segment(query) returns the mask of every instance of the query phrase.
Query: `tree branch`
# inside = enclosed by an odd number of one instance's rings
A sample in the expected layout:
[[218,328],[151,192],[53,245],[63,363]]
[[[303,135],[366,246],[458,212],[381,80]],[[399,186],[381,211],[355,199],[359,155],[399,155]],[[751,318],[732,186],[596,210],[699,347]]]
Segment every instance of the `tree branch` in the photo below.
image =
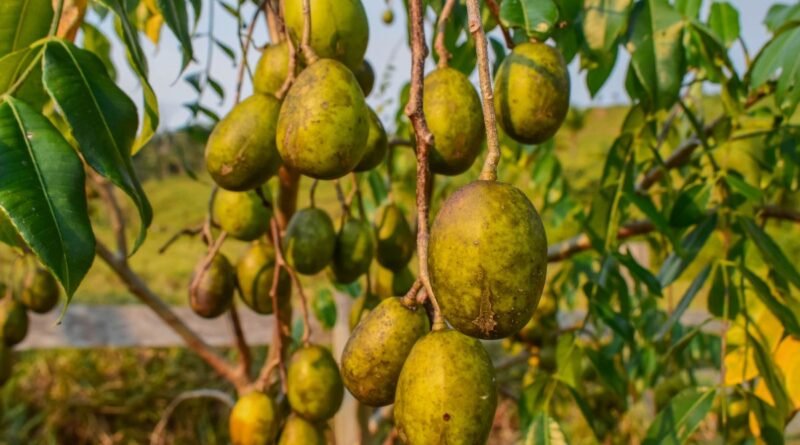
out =
[[417,248],[419,263],[419,277],[425,288],[429,299],[434,309],[434,329],[440,329],[445,326],[438,303],[432,290],[429,277],[427,261],[429,230],[429,191],[430,171],[428,159],[429,151],[433,144],[434,138],[426,122],[423,107],[424,83],[424,66],[428,51],[425,41],[424,24],[424,12],[422,0],[409,0],[410,10],[412,56],[411,83],[409,101],[405,108],[405,112],[412,124],[416,135],[417,175],[416,194],[417,216],[418,221]]
[[447,49],[445,41],[446,31],[446,24],[453,11],[456,1],[454,0],[447,0],[439,16],[437,24],[437,34],[435,42],[435,49],[439,59],[438,65],[440,68],[444,68],[448,66],[449,61],[452,56]]
[[252,363],[252,356],[241,325],[237,307],[235,302],[231,302],[229,313],[231,321],[232,330],[234,334],[236,345],[239,355],[240,372],[244,373],[245,375],[249,376],[250,370]]

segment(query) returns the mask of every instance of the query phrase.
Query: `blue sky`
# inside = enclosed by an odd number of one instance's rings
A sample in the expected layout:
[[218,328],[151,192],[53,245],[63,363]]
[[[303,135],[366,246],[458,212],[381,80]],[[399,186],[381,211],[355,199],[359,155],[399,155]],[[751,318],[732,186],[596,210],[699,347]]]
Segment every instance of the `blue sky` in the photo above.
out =
[[[405,15],[401,10],[400,0],[389,0],[395,7],[395,22],[388,27],[380,19],[387,6],[384,0],[363,0],[370,21],[371,37],[366,57],[375,68],[379,84],[382,79],[387,80],[387,88],[382,96],[376,90],[368,100],[374,106],[384,105],[387,112],[393,112],[398,104],[387,101],[395,100],[398,90],[410,76],[410,52],[406,45],[405,28]],[[159,98],[162,117],[161,130],[177,128],[187,123],[189,113],[182,104],[195,100],[197,94],[182,80],[176,81],[180,67],[181,57],[177,41],[168,29],[164,27],[160,44],[156,47],[146,40],[144,49],[149,59],[151,82]],[[571,102],[579,106],[606,105],[625,101],[624,80],[628,57],[622,56],[618,61],[614,72],[604,88],[593,100],[584,86],[583,76],[579,71],[576,59],[570,67],[573,83]],[[768,0],[729,0],[740,12],[742,36],[751,52],[761,47],[769,35],[761,22],[770,6],[780,2]],[[218,49],[212,57],[212,74],[229,92],[222,102],[210,92],[204,96],[203,104],[222,116],[232,107],[237,69]],[[113,56],[119,71],[118,83],[139,103],[141,92],[138,81],[127,67],[123,48],[118,40],[113,40]],[[214,5],[215,36],[233,48],[238,48],[235,20],[219,6]],[[208,39],[200,37],[193,41],[199,54],[197,61],[188,68],[187,73],[204,70]],[[255,42],[261,46],[268,42],[266,27],[261,19],[255,31]],[[198,28],[204,34],[208,27],[211,0],[204,0],[204,9]],[[735,45],[731,56],[739,69],[745,66],[741,46]],[[111,20],[106,20],[102,27],[107,33],[113,34]],[[253,65],[260,54],[252,49],[248,57]],[[248,3],[244,16],[251,17],[254,8]],[[251,92],[251,85],[246,81],[243,92],[244,97]],[[707,10],[711,2],[707,0],[703,2]],[[96,22],[97,16],[90,16],[88,20]],[[386,70],[391,64],[395,67],[390,73]]]

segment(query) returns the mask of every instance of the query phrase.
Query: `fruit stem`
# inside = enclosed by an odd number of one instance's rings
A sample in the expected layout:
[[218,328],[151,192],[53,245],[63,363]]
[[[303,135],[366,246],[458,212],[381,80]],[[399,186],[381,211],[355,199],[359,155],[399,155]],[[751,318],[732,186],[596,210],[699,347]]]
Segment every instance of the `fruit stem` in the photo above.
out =
[[319,180],[315,179],[314,179],[310,188],[309,193],[310,206],[311,208],[315,208],[316,207],[315,202],[315,195],[316,189],[318,185]]
[[447,0],[439,16],[437,24],[437,34],[435,44],[435,49],[439,58],[438,65],[439,68],[444,68],[448,67],[449,60],[452,58],[452,55],[447,49],[445,41],[446,29],[446,25],[451,15],[455,5],[455,0]]
[[513,49],[515,45],[513,38],[507,28],[502,22],[500,18],[500,11],[499,6],[496,0],[486,0],[486,3],[495,21],[496,21],[502,32],[507,48]]
[[411,84],[409,100],[405,108],[405,112],[412,124],[416,135],[417,175],[416,194],[417,216],[417,248],[419,263],[419,279],[423,285],[434,311],[434,325],[444,324],[440,310],[431,286],[428,271],[429,199],[431,174],[428,161],[430,148],[434,142],[434,138],[428,126],[423,109],[424,83],[424,70],[425,60],[428,54],[428,50],[425,41],[423,0],[410,0],[410,14],[412,54]]
[[240,42],[242,46],[242,61],[237,74],[237,81],[235,99],[234,104],[239,104],[241,97],[241,92],[244,81],[244,75],[246,70],[249,71],[249,67],[247,55],[253,39],[253,34],[258,17],[263,10],[267,0],[262,0],[255,12],[249,24],[244,42]]
[[303,0],[303,14],[304,22],[302,38],[301,49],[306,60],[307,65],[311,65],[319,59],[319,57],[310,45],[311,27],[311,23],[310,0]]
[[482,95],[484,120],[487,135],[488,153],[480,176],[481,180],[495,181],[497,177],[497,169],[501,156],[494,104],[492,81],[489,65],[487,39],[482,27],[480,9],[478,0],[466,0],[469,20],[469,29],[475,40],[481,91]]
[[[280,101],[284,98],[290,88],[293,84],[296,78],[297,60],[297,50],[289,34],[288,27],[284,26],[284,38],[287,44],[288,56],[288,61],[287,76],[279,91],[275,93],[276,98]],[[283,13],[284,7],[284,2],[281,0],[280,7],[281,17],[284,17]]]

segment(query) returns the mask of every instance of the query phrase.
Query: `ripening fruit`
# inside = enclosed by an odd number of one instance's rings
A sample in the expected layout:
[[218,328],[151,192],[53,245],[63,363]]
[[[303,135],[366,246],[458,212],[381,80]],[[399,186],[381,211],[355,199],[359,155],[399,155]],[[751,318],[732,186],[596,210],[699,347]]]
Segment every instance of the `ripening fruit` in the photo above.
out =
[[[363,60],[369,38],[369,27],[367,15],[360,0],[310,0],[311,31],[310,36],[310,45],[319,57],[335,59],[352,69],[358,68]],[[294,42],[300,43],[303,33],[304,20],[303,13],[303,0],[286,0],[284,7],[284,13],[286,25]]]
[[392,9],[389,9],[385,10],[382,16],[382,20],[385,24],[389,25],[393,23],[394,21],[394,12]]
[[362,90],[365,97],[371,93],[374,87],[375,81],[375,73],[373,68],[367,60],[364,60],[361,65],[357,69],[353,71],[358,83]]
[[369,224],[359,219],[348,218],[341,228],[337,237],[331,269],[337,282],[346,284],[354,282],[359,277],[368,271],[374,255],[373,231]]
[[[225,312],[230,306],[235,288],[235,279],[233,267],[224,255],[218,253],[213,258],[207,269],[203,271],[196,288],[190,288],[190,306],[196,314],[204,318],[215,318]],[[191,282],[194,282],[195,277],[206,258],[201,258]]]
[[320,209],[312,207],[298,211],[292,217],[287,227],[285,236],[282,241],[282,247],[287,263],[299,273],[307,275],[313,275],[323,270],[332,261],[336,239],[336,234],[333,222],[327,213]]
[[258,392],[251,392],[238,400],[230,414],[229,421],[229,433],[233,445],[261,445],[273,443],[277,436],[279,424],[276,407],[272,399],[264,393]]
[[57,281],[50,272],[42,268],[37,268],[30,280],[26,285],[21,294],[20,300],[28,309],[40,314],[46,313],[52,310],[58,302],[60,291]]
[[367,293],[357,298],[353,304],[349,315],[348,324],[350,331],[353,331],[360,322],[362,320],[381,302],[381,298],[377,295],[372,293]]
[[12,349],[8,346],[1,342],[0,343],[0,386],[4,385],[6,381],[10,378],[12,370],[13,360],[12,353]]
[[394,296],[405,296],[407,292],[411,289],[415,281],[415,277],[407,265],[396,272],[379,265],[376,269],[374,284],[375,293],[382,299]]
[[465,334],[482,339],[498,339],[514,334],[522,328],[531,317],[538,303],[545,283],[547,262],[547,241],[541,219],[527,197],[518,189],[510,185],[492,181],[475,181],[456,191],[443,205],[432,226],[429,247],[429,268],[432,287],[441,307],[443,315],[454,328]]
[[[231,237],[244,241],[252,241],[268,232],[272,211],[266,207],[255,191],[241,192],[234,192],[221,189],[216,194],[213,205],[213,213],[214,221]],[[266,194],[268,189],[263,189]]]
[[[275,248],[269,243],[258,241],[251,244],[236,264],[236,271],[241,297],[247,306],[259,314],[268,315],[273,313],[272,299],[270,294],[273,286],[276,260]],[[291,295],[291,278],[284,268],[279,273],[277,292],[278,300],[282,307]]]
[[486,444],[489,435],[497,403],[494,370],[488,354],[479,341],[452,330],[432,332],[421,339],[413,346],[400,374],[395,402],[395,421],[401,440],[408,445],[453,444]]
[[267,95],[268,94],[274,94],[281,89],[286,79],[288,72],[289,55],[288,52],[288,45],[285,41],[277,44],[272,44],[265,47],[259,60],[253,79],[253,87],[256,93]]
[[336,179],[351,172],[364,156],[369,129],[369,112],[363,94],[352,72],[339,62],[331,59],[322,59],[312,64],[300,74],[284,100],[278,121],[277,142],[279,152],[286,165],[302,174],[318,179]]
[[216,125],[207,142],[205,156],[207,170],[215,181],[221,188],[234,191],[245,191],[258,187],[277,172],[281,164],[281,160],[277,150],[275,138],[277,121],[281,103],[272,95],[255,94],[237,105]]
[[385,158],[388,150],[388,139],[384,127],[376,113],[370,107],[369,112],[369,127],[365,153],[361,160],[353,171],[360,172],[372,170],[381,164]]
[[393,271],[398,271],[407,266],[413,255],[415,244],[415,235],[398,205],[392,203],[379,208],[375,215],[375,226],[377,247],[376,252],[376,258],[381,265]]
[[27,312],[24,306],[13,298],[9,293],[0,302],[0,327],[2,335],[3,343],[8,346],[13,346],[23,341],[27,334],[29,321]]
[[341,358],[341,371],[345,386],[356,399],[367,405],[375,407],[384,406],[393,403],[399,375],[408,355],[415,343],[429,331],[429,321],[423,307],[407,308],[399,298],[390,298],[383,301],[358,324],[348,340]]
[[311,345],[300,348],[293,354],[288,369],[287,396],[292,409],[298,414],[308,420],[316,422],[327,420],[337,412],[343,400],[344,388],[337,364],[330,352],[321,346]]
[[445,175],[459,175],[471,167],[481,150],[484,138],[484,123],[480,99],[474,86],[464,74],[454,68],[439,68],[427,75],[424,82],[424,95],[423,106],[429,127],[434,136],[434,147],[430,154],[430,166],[432,172]]
[[502,63],[496,74],[494,89],[494,105],[499,125],[510,137],[519,142],[529,144],[537,144],[547,141],[555,134],[563,122],[569,109],[570,81],[566,64],[560,52],[544,43],[524,43],[515,47]]
[[277,445],[326,445],[326,441],[324,433],[321,427],[310,422],[297,415],[293,414],[288,417]]

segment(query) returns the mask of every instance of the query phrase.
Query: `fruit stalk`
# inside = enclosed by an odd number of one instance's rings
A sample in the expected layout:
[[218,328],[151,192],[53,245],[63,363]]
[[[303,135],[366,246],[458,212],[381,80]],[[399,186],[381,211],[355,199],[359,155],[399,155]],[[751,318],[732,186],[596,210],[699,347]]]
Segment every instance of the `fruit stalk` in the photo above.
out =
[[490,11],[501,30],[506,44],[506,48],[513,49],[515,45],[513,38],[507,28],[502,22],[500,18],[500,11],[499,6],[496,0],[486,0],[486,3]]
[[494,105],[494,99],[488,55],[487,39],[482,27],[480,9],[478,0],[467,0],[467,5],[469,21],[469,29],[476,43],[476,49],[480,82],[481,94],[483,102],[483,110],[485,126],[487,137],[488,153],[480,176],[481,180],[495,181],[497,177],[497,167],[501,157]]
[[428,158],[434,139],[426,120],[423,108],[424,84],[424,66],[428,51],[425,41],[423,5],[421,0],[410,0],[412,58],[411,83],[409,101],[405,108],[405,112],[412,124],[416,135],[417,174],[416,199],[418,228],[417,233],[417,249],[419,261],[419,278],[425,289],[434,313],[433,326],[434,330],[444,329],[445,325],[439,306],[430,284],[428,268],[429,208],[429,192],[430,170]]
[[245,71],[250,69],[249,68],[247,56],[248,50],[252,42],[252,38],[256,22],[260,13],[265,10],[267,0],[262,0],[255,12],[248,26],[248,27],[244,42],[240,41],[242,52],[242,62],[239,67],[237,75],[237,81],[234,105],[240,103],[242,85],[243,85]]
[[446,24],[450,17],[455,6],[455,0],[447,0],[438,19],[437,26],[437,35],[435,43],[435,49],[439,59],[438,65],[440,68],[444,68],[448,66],[449,61],[452,56],[447,49],[445,44]]
[[229,313],[233,332],[235,337],[236,347],[239,354],[239,367],[242,373],[248,375],[252,362],[252,357],[241,323],[236,304],[232,302],[229,309]]
[[304,21],[302,38],[301,49],[306,60],[307,66],[312,64],[319,58],[310,44],[311,28],[310,0],[303,0],[303,15]]

